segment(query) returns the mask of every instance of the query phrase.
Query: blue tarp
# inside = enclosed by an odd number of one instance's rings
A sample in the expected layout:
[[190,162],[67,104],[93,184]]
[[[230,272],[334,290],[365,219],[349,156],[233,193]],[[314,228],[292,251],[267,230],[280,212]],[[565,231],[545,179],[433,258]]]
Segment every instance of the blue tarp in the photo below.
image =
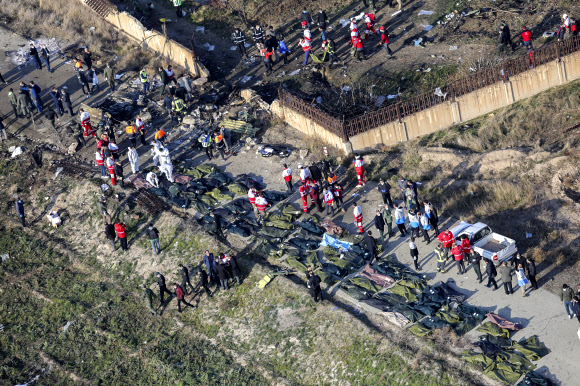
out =
[[328,245],[333,247],[337,249],[341,249],[341,248],[349,251],[353,244],[349,242],[343,241],[341,241],[325,233],[323,236],[322,242],[319,244],[324,247]]

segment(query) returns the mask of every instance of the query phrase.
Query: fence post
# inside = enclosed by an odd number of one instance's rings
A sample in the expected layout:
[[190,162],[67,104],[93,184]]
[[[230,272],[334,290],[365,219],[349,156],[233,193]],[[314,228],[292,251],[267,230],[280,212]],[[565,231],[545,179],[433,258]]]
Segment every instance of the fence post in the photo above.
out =
[[346,116],[342,115],[342,119],[340,122],[341,129],[343,138],[343,141],[347,142],[349,141],[349,137],[346,128],[345,121],[345,117]]
[[454,85],[451,85],[450,88],[449,92],[451,97],[451,101],[453,102],[457,101],[455,100],[456,96],[455,93],[455,89]]
[[396,109],[397,117],[399,124],[402,121],[401,116],[400,106],[401,102],[397,102],[396,105]]
[[556,51],[557,61],[560,62],[561,60],[560,46],[560,42],[556,42]]

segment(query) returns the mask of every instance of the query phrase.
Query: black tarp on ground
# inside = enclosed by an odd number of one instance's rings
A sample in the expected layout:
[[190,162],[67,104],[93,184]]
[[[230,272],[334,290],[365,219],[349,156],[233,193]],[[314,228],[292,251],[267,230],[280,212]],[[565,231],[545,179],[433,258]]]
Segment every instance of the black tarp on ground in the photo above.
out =
[[314,250],[318,249],[318,242],[316,241],[308,240],[301,238],[292,238],[288,240],[288,244],[292,247],[297,248],[303,250]]
[[369,298],[371,299],[365,299],[361,300],[361,302],[379,310],[385,312],[385,311],[389,311],[391,307],[390,303],[384,301],[379,299],[373,298]]
[[248,189],[252,188],[252,187],[260,191],[265,189],[267,187],[266,186],[263,182],[259,181],[255,178],[249,176],[245,174],[242,174],[237,176],[235,182],[239,183],[246,187]]
[[238,198],[229,203],[223,206],[232,213],[239,215],[244,215],[253,212],[253,207],[249,200],[244,198]]
[[354,284],[348,283],[342,283],[340,288],[346,291],[349,295],[358,300],[369,299],[372,297],[372,294],[367,290]]
[[543,377],[538,373],[535,371],[531,371],[527,373],[526,373],[523,379],[515,386],[550,386],[554,384],[548,379]]
[[297,232],[294,235],[301,238],[308,240],[315,241],[319,243],[322,241],[322,237],[318,235],[312,233],[304,229],[299,227]]
[[310,218],[310,219],[297,222],[296,225],[306,230],[307,231],[316,235],[322,236],[325,232],[324,228],[323,228]]
[[279,202],[285,200],[288,196],[288,194],[274,191],[264,191],[263,194],[267,201],[272,204],[275,202]]

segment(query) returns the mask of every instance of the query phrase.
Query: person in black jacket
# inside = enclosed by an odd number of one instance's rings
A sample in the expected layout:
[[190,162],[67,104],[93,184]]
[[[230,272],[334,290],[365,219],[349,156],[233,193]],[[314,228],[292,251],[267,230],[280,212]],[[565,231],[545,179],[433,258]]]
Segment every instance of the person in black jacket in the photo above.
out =
[[55,111],[54,110],[49,108],[44,111],[44,115],[51,125],[52,129],[56,129],[56,121],[60,121]]
[[492,261],[490,260],[486,260],[486,272],[488,276],[488,282],[486,286],[490,288],[492,283],[494,286],[494,290],[498,289],[497,281],[496,283],[495,277],[497,276],[497,271]]
[[[89,84],[86,76],[82,68],[76,69],[77,73],[77,78],[82,87],[82,91],[84,95],[87,95],[87,100],[91,95],[90,91],[91,92]],[[85,87],[86,89],[88,91],[85,91]]]
[[200,279],[198,288],[203,287],[208,297],[212,297],[212,293],[209,288],[208,283],[209,278],[207,273],[204,269],[200,269],[198,273],[198,275]]
[[391,187],[389,183],[385,182],[383,178],[380,178],[379,185],[378,183],[377,189],[380,193],[382,197],[383,203],[385,205],[393,206],[393,202],[391,198],[390,191]]
[[252,30],[253,39],[256,44],[261,43],[263,43],[264,39],[264,32],[260,25],[258,24],[256,24],[256,25]]
[[154,274],[158,277],[158,280],[157,284],[159,288],[160,294],[160,305],[161,307],[164,303],[164,293],[165,293],[169,294],[170,298],[173,296],[173,293],[168,290],[166,286],[165,278],[161,273],[157,272]]
[[245,46],[245,37],[243,33],[239,28],[235,28],[234,32],[232,36],[234,42],[237,46],[241,54],[247,58],[247,54]]
[[87,49],[89,48],[84,48],[83,54],[83,60],[87,66],[87,67],[89,71],[92,67],[92,53]]
[[326,29],[327,17],[324,11],[320,8],[318,13],[317,16],[317,22],[318,26],[324,30]]
[[152,246],[153,251],[155,255],[159,254],[160,250],[159,239],[159,234],[158,230],[154,227],[152,223],[148,224],[147,234],[149,238],[149,240]]
[[308,279],[308,287],[310,288],[311,294],[314,299],[315,303],[319,301],[323,302],[322,291],[320,286],[321,280],[319,276],[315,274],[312,273],[310,277]]
[[480,265],[481,257],[477,252],[473,251],[471,255],[471,257],[469,261],[470,265],[472,266],[477,277],[479,283],[483,282]]
[[122,163],[120,162],[115,162],[114,168],[116,176],[116,179],[120,182],[120,186],[123,188],[124,188],[123,169]]
[[30,43],[30,47],[29,54],[34,60],[35,61],[36,69],[41,70],[42,70],[42,66],[38,51],[34,45],[34,43]]
[[369,264],[372,264],[373,260],[378,258],[377,257],[377,246],[376,241],[372,235],[372,231],[369,230],[363,237],[363,240],[365,244],[366,248],[370,253],[371,258],[370,256]]
[[187,285],[189,285],[193,293],[195,290],[190,281],[190,278],[188,269],[182,264],[177,265],[180,269],[180,273],[182,280],[181,286],[185,292],[186,295],[188,295],[187,289]]
[[381,242],[384,246],[384,231],[385,221],[380,211],[381,210],[377,210],[376,215],[374,219],[374,224],[377,229],[379,232]]
[[515,257],[512,258],[511,263],[512,267],[517,269],[521,263],[523,268],[524,267],[527,265],[524,257],[522,257],[520,253],[517,253]]
[[514,47],[513,43],[511,39],[511,35],[509,27],[503,20],[500,26],[499,30],[500,36],[500,44],[498,50],[499,55],[501,55],[502,51],[508,47],[510,47],[512,51],[514,51]]
[[69,114],[72,116],[74,115],[72,108],[72,104],[69,93],[63,88],[62,90],[61,88],[61,98],[64,110]]
[[304,30],[305,28],[310,29],[311,24],[313,23],[313,19],[312,18],[308,12],[306,8],[304,8],[300,16],[301,26]]
[[105,225],[105,228],[104,232],[106,236],[113,248],[113,251],[116,251],[115,238],[116,240],[116,232],[113,224],[109,223]]
[[236,279],[238,287],[241,283],[240,279],[241,273],[241,271],[237,261],[237,258],[234,256],[230,256],[226,255],[226,258],[229,259],[230,264],[233,277]]
[[228,284],[228,275],[226,269],[226,267],[222,264],[221,259],[221,258],[216,261],[215,268],[217,272],[220,282],[222,289],[227,290],[229,289]]
[[265,47],[267,48],[268,52],[272,51],[272,60],[273,64],[276,64],[278,59],[276,53],[278,49],[279,45],[278,41],[275,35],[275,32],[272,31],[269,35],[265,42]]
[[222,230],[221,217],[219,214],[211,212],[210,215],[214,220],[215,226],[215,234],[216,238],[220,239],[224,239],[223,231]]
[[536,279],[536,268],[535,263],[530,257],[526,257],[526,267],[528,279],[530,281],[532,288],[537,290],[538,288],[537,282]]

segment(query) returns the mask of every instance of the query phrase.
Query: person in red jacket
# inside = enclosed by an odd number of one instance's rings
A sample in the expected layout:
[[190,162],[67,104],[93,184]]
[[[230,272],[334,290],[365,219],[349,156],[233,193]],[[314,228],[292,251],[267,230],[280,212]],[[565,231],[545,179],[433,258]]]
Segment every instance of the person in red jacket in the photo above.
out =
[[468,237],[469,236],[464,234],[464,235],[461,236],[461,245],[463,249],[463,252],[466,258],[466,260],[469,260],[471,257],[471,247],[470,242]]
[[256,199],[257,193],[256,189],[252,188],[251,187],[248,191],[248,196],[249,200],[253,207],[255,212],[257,211],[256,204]]
[[299,188],[300,197],[301,197],[303,205],[303,209],[304,213],[308,213],[308,208],[309,210],[308,203],[308,194],[309,190],[305,183],[301,182]]
[[341,208],[342,212],[346,211],[344,207],[343,198],[343,188],[340,184],[336,183],[335,184],[331,186],[331,191],[332,190],[337,202],[337,208]]
[[381,38],[380,45],[386,50],[389,57],[392,57],[393,53],[389,46],[390,40],[388,32],[384,26],[381,26],[380,29],[381,34]]
[[359,233],[364,234],[362,209],[358,205],[355,201],[353,204],[354,208],[353,210],[354,220],[354,224],[358,227],[359,231]]
[[464,258],[463,249],[461,245],[455,244],[455,245],[452,250],[453,255],[456,262],[457,262],[458,270],[459,270],[458,274],[462,274],[465,273]]
[[260,192],[257,196],[256,199],[255,204],[258,211],[258,220],[261,222],[265,217],[265,215],[266,207],[270,205],[266,199],[263,195],[264,194]]
[[185,300],[185,293],[182,287],[176,283],[173,284],[173,285],[178,304],[178,312],[180,313],[182,312],[181,307],[181,303],[182,303],[186,306],[188,306],[195,309],[196,307],[189,303]]
[[117,236],[119,239],[120,245],[122,250],[124,251],[128,250],[127,240],[126,233],[126,225],[123,221],[119,223],[115,223],[114,225],[116,233],[117,231]]
[[358,61],[361,61],[361,55],[363,60],[367,60],[366,59],[364,51],[364,44],[362,40],[359,36],[357,36],[352,38],[352,43],[354,47],[356,50],[356,57]]
[[115,166],[115,162],[112,156],[111,156],[106,159],[106,165],[108,169],[110,174],[111,180],[112,185],[116,185],[116,177]]
[[532,32],[528,30],[526,26],[523,26],[522,29],[521,37],[523,42],[523,45],[529,50],[527,51],[533,50],[532,39],[533,39]]
[[451,249],[455,243],[455,239],[453,235],[449,230],[447,227],[446,229],[437,236],[437,239],[441,242],[444,249],[444,255],[446,259],[448,259]]
[[293,193],[292,176],[292,174],[293,172],[291,168],[286,165],[288,164],[283,164],[284,169],[283,172],[283,177],[290,193]]

